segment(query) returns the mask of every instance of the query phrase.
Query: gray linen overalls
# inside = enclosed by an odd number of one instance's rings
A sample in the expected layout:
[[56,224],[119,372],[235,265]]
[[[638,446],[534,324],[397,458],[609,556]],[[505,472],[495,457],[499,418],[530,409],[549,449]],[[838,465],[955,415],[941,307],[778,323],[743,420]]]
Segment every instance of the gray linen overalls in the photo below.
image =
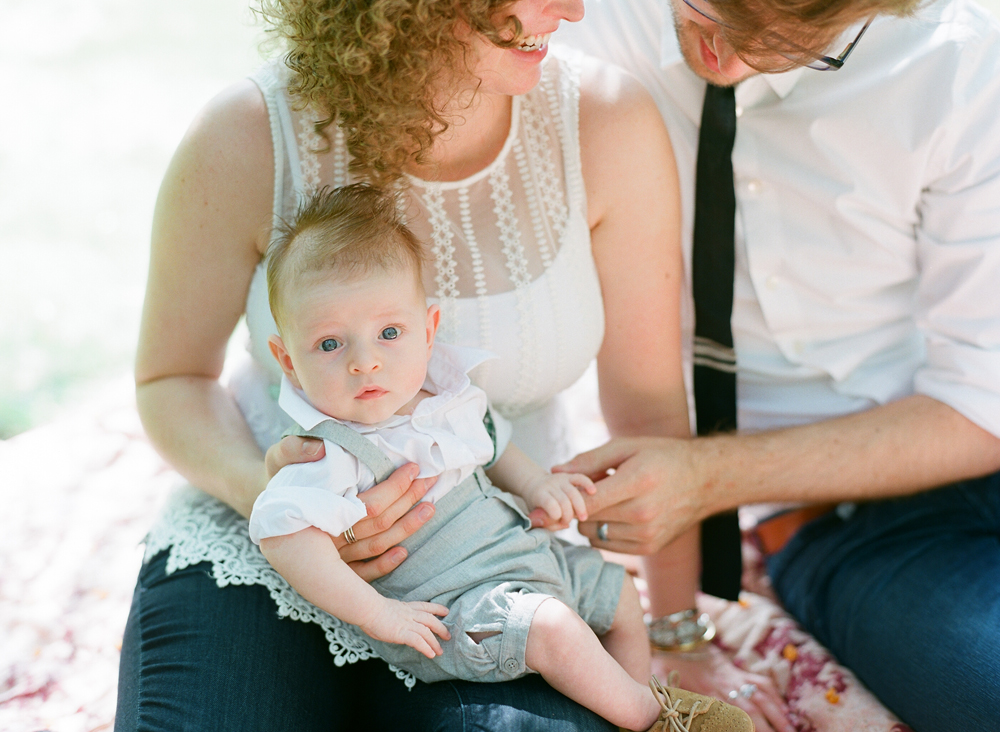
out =
[[[626,572],[621,565],[605,562],[597,549],[567,544],[545,529],[530,529],[530,521],[511,496],[495,487],[480,468],[437,501],[434,517],[402,544],[409,556],[398,569],[371,584],[384,596],[403,601],[435,602],[450,608],[443,621],[453,637],[441,643],[444,654],[432,660],[410,647],[371,639],[352,625],[382,659],[407,671],[425,683],[455,678],[483,682],[507,681],[532,672],[525,664],[525,647],[533,615],[541,601],[554,596],[575,610],[599,636],[608,631],[614,618]],[[386,479],[397,467],[376,445],[348,426],[328,420],[307,431],[294,428],[287,433],[325,439],[343,448],[372,470],[378,483]],[[499,632],[477,644],[467,634]]]

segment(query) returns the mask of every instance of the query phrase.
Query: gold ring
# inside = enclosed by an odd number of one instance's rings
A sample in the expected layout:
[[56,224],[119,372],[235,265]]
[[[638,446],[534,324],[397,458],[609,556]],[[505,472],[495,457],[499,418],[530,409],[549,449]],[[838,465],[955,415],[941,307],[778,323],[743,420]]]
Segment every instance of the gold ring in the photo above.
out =
[[355,536],[353,531],[353,527],[349,527],[345,532],[343,532],[344,537],[348,544],[354,544],[357,540]]

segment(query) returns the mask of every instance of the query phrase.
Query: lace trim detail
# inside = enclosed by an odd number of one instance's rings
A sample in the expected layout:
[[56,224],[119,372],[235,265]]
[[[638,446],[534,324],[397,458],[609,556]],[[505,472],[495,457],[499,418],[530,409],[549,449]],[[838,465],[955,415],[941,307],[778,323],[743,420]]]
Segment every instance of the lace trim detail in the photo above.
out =
[[320,174],[320,164],[317,152],[322,149],[324,139],[315,131],[315,126],[319,119],[314,110],[305,110],[299,120],[300,130],[298,134],[300,163],[302,176],[302,188],[301,195],[305,197],[311,195],[319,189],[321,183]]
[[[176,492],[146,539],[145,562],[161,551],[169,550],[166,574],[203,562],[211,562],[213,578],[219,588],[235,585],[258,585],[266,587],[277,606],[279,616],[298,621],[317,624],[323,629],[335,665],[340,666],[378,657],[360,633],[341,621],[307,602],[274,570],[249,538],[247,521],[225,504],[189,486]],[[390,664],[390,669],[411,689],[417,680],[411,674]]]
[[[534,314],[529,301],[527,288],[531,281],[528,269],[528,264],[521,238],[519,225],[516,217],[508,175],[505,169],[499,167],[490,175],[491,193],[499,231],[501,250],[505,257],[510,279],[515,287],[516,303],[519,319],[518,333],[520,352],[524,357],[514,395],[503,411],[505,417],[512,418],[527,410],[527,394],[530,394],[537,378],[538,360],[532,356],[538,353],[538,349],[528,349],[528,340],[535,334]],[[525,156],[520,140],[515,140],[512,150],[515,156]]]
[[454,342],[458,330],[456,300],[458,296],[455,254],[455,247],[453,243],[454,232],[444,206],[444,195],[440,185],[429,185],[421,197],[428,211],[429,221],[432,227],[432,253],[434,254],[437,273],[435,279],[437,286],[436,295],[440,300],[442,337],[447,342]]
[[[535,109],[535,99],[528,97],[522,107],[522,116],[528,155],[535,163],[533,170],[536,180],[539,196],[546,209],[546,218],[552,230],[552,240],[562,243],[569,216],[569,210],[566,204],[564,192],[554,159],[551,139],[546,131],[544,115],[538,113]],[[543,92],[549,103],[550,115],[559,138],[563,138],[558,98],[553,89],[551,79],[547,73],[542,80]],[[543,245],[543,239],[539,236],[539,243],[545,248],[540,250],[544,262],[551,262],[551,254],[546,241]]]
[[[491,350],[492,346],[488,292],[482,255],[477,242],[471,216],[469,191],[468,187],[461,187],[458,192],[460,223],[472,263],[473,275],[478,303],[479,321],[479,339],[480,347],[485,350]],[[481,378],[488,379],[489,361],[480,366]]]
[[[546,129],[544,117],[536,112],[534,99],[527,98],[522,108],[522,123],[528,155],[519,155],[516,159],[525,190],[537,246],[544,270],[548,270],[554,260],[550,243],[558,241],[561,247],[568,245],[565,235],[569,218],[569,211],[553,155],[551,139]],[[550,114],[556,128],[557,137],[562,140],[559,110],[559,100],[551,82],[551,74],[546,70],[541,81],[542,90],[548,99]],[[557,323],[562,321],[562,299],[556,291],[556,282],[551,278],[547,278],[549,294]],[[560,347],[555,349],[556,363],[552,365],[557,378],[561,378],[566,368],[564,356],[566,350],[561,343],[564,334],[560,331],[553,336],[560,340]],[[545,207],[545,216],[540,212],[539,199]],[[536,163],[529,167],[528,159]]]
[[335,187],[342,187],[348,184],[347,156],[346,145],[342,128],[338,124],[334,135],[333,152],[333,183]]

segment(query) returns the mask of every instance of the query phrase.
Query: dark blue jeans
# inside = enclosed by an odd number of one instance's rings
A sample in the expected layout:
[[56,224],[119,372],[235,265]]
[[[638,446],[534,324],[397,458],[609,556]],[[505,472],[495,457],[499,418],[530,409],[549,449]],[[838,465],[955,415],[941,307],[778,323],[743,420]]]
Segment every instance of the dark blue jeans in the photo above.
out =
[[831,513],[803,527],[768,564],[776,590],[789,611],[867,685],[895,713],[918,732],[1000,730],[1000,478],[998,474],[904,498],[861,504],[846,521]]
[[296,732],[391,729],[422,731],[505,731],[610,732],[616,728],[552,689],[536,674],[498,685],[464,682],[418,683],[411,692],[378,659],[337,668],[320,627],[279,617],[266,589],[258,586],[217,587],[206,563],[165,575],[165,551],[141,569],[122,646],[116,731],[292,731]]

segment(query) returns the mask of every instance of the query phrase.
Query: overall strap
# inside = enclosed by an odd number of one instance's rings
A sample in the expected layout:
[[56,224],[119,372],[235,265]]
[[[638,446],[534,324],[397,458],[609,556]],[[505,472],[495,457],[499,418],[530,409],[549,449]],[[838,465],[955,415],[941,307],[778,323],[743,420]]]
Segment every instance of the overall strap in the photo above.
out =
[[370,441],[360,434],[346,425],[331,420],[327,420],[318,424],[311,430],[305,430],[296,425],[286,430],[283,436],[290,435],[323,439],[340,446],[369,468],[374,475],[377,483],[381,483],[397,468],[388,457]]

